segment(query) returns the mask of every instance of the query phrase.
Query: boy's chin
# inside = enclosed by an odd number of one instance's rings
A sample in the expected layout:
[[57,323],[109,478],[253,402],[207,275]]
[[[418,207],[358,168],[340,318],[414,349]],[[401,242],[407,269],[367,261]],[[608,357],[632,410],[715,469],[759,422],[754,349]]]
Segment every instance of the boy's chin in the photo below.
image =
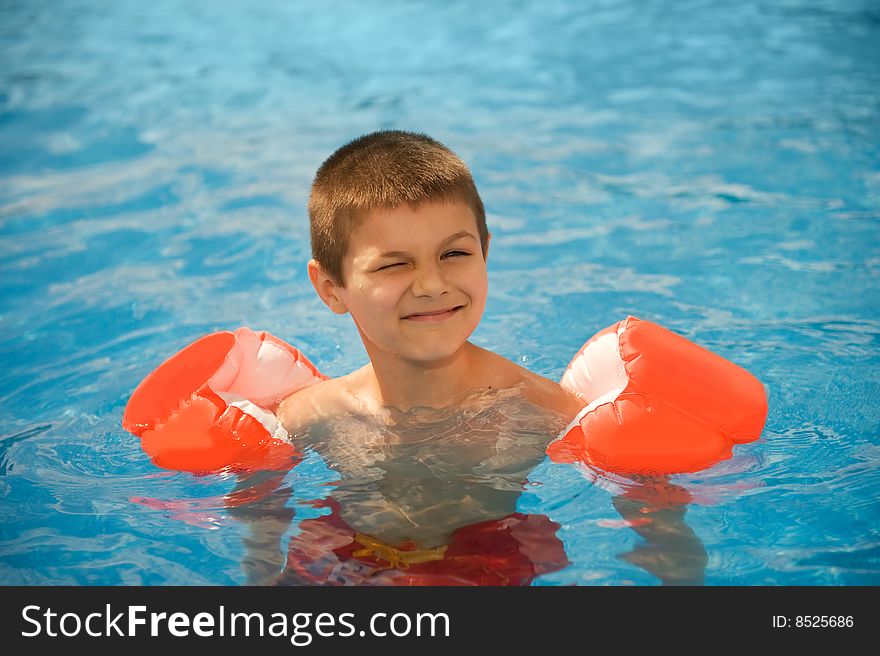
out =
[[451,341],[447,339],[433,344],[422,344],[412,348],[408,349],[406,353],[402,353],[401,357],[413,363],[427,368],[431,368],[447,364],[457,356],[465,346],[467,342],[466,340],[457,341]]

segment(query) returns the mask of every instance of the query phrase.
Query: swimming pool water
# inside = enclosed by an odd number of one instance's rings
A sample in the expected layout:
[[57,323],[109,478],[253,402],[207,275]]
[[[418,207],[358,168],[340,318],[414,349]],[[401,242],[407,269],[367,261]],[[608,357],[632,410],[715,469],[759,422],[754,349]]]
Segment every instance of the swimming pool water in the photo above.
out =
[[[180,3],[11,2],[0,7],[0,571],[2,584],[243,584],[247,527],[227,505],[237,483],[233,475],[194,476],[157,469],[119,423],[132,388],[161,360],[203,333],[246,325],[272,332],[297,345],[329,375],[341,375],[366,362],[352,322],[327,312],[308,284],[307,194],[314,170],[333,149],[363,132],[392,127],[426,132],[449,145],[471,166],[488,211],[492,240],[489,304],[473,341],[554,380],[588,336],[629,314],[659,322],[752,371],[769,390],[770,412],[763,437],[707,471],[671,479],[689,498],[685,522],[707,551],[706,584],[880,584],[880,420],[880,283],[880,11],[870,0],[760,2],[500,2]],[[546,460],[532,472],[517,508],[557,522],[568,565],[534,579],[535,585],[655,585],[660,580],[638,561],[653,555],[619,511],[625,481]],[[335,476],[313,453],[275,484],[290,522],[277,530],[279,559],[303,522],[326,512],[316,505]]]

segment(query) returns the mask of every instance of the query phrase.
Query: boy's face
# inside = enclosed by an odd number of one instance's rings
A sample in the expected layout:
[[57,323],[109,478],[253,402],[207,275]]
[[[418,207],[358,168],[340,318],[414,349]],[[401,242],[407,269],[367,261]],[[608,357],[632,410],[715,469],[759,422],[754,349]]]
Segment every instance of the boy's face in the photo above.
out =
[[485,307],[488,285],[486,263],[483,257],[475,216],[464,202],[450,203],[425,203],[415,209],[405,205],[389,210],[378,209],[369,214],[353,232],[343,264],[344,288],[335,285],[311,262],[309,268],[313,284],[329,307],[339,313],[350,312],[359,330],[371,360],[391,356],[426,365],[449,358],[463,345],[477,327]]

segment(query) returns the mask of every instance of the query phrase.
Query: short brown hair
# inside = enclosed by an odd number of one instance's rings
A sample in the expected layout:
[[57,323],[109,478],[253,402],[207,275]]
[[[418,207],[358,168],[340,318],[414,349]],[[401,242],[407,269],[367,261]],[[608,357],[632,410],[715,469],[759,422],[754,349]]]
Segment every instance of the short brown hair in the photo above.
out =
[[312,253],[324,272],[338,285],[343,286],[342,262],[348,247],[348,236],[368,213],[379,208],[393,209],[405,203],[415,207],[424,202],[465,202],[475,215],[484,258],[487,252],[488,236],[484,207],[469,170],[462,160],[444,145],[423,134],[396,130],[385,130],[371,133],[357,138],[336,150],[318,169],[312,187],[308,206]]

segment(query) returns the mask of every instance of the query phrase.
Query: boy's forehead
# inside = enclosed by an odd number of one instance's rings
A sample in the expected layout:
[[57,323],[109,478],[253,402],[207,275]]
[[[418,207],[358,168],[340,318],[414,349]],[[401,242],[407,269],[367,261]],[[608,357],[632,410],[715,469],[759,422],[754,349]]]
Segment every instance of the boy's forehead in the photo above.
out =
[[407,251],[417,247],[438,244],[454,236],[461,237],[468,235],[479,241],[476,218],[467,203],[458,201],[449,203],[424,203],[415,207],[404,205],[393,208],[382,208],[371,211],[364,217],[351,234],[348,252],[349,257],[378,254],[388,251]]

